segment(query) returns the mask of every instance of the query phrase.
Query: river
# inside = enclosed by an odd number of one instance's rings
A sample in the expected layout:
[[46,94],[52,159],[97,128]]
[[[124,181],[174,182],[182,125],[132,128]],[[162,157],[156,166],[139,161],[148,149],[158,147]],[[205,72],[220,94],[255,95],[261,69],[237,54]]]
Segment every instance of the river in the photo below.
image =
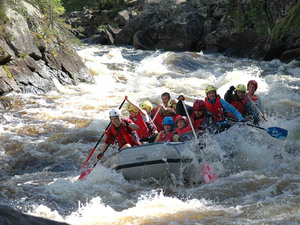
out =
[[[202,224],[300,224],[300,62],[294,61],[286,65],[277,60],[269,62],[229,58],[222,55],[185,52],[142,51],[124,47],[90,45],[78,48],[77,51],[90,70],[94,74],[95,84],[81,84],[77,86],[63,86],[57,83],[57,90],[44,95],[11,93],[0,98],[0,163],[0,202],[11,206],[25,213],[71,224]],[[204,88],[209,84],[214,84],[222,98],[230,85],[245,84],[253,78],[258,82],[257,94],[263,99],[268,117],[268,121],[259,123],[263,127],[279,127],[289,130],[287,140],[279,140],[270,136],[263,130],[247,127],[225,132],[217,141],[212,136],[211,143],[207,148],[217,152],[222,150],[221,145],[237,150],[243,155],[233,160],[227,160],[223,168],[231,167],[226,173],[220,173],[214,183],[194,183],[186,184],[170,180],[164,181],[150,180],[126,181],[121,174],[104,167],[99,162],[93,171],[83,182],[77,179],[81,172],[79,170],[95,145],[109,121],[108,110],[119,107],[126,94],[132,100],[140,103],[148,99],[155,105],[161,102],[160,95],[167,90],[174,99],[181,94],[187,95],[187,104],[192,105],[194,99],[205,97]],[[97,160],[98,148],[86,167],[91,167]],[[128,116],[124,106],[122,112],[124,117]]]

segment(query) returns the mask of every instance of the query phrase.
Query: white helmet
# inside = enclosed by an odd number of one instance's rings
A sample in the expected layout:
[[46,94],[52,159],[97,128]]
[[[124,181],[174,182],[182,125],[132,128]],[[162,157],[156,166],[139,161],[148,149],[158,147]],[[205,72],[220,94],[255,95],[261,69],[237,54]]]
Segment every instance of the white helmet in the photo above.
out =
[[121,113],[119,109],[111,109],[109,113],[109,117],[121,117]]

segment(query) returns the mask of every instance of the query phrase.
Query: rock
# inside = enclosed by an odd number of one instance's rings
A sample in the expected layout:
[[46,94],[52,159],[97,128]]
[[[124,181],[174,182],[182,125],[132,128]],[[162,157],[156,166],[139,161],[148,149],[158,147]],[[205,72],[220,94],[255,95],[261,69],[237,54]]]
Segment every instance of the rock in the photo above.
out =
[[43,31],[41,27],[45,25],[43,15],[33,6],[26,2],[22,2],[24,13],[30,16],[25,18],[19,13],[7,7],[5,11],[10,22],[5,27],[5,34],[0,37],[0,70],[0,95],[13,91],[24,93],[36,93],[43,94],[56,89],[54,80],[57,79],[62,84],[71,84],[75,85],[81,82],[93,82],[92,76],[73,47],[65,43],[62,39],[58,38],[54,41],[48,41],[49,38],[41,39],[42,34],[35,33]]
[[62,223],[39,217],[37,217],[25,214],[10,207],[2,204],[0,204],[0,224],[3,225],[14,225],[18,224],[27,225],[67,225],[67,223]]

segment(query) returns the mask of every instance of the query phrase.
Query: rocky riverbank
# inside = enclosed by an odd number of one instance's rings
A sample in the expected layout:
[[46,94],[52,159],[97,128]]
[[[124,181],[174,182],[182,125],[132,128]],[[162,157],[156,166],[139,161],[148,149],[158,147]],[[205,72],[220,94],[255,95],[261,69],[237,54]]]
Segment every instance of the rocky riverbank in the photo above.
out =
[[38,9],[24,0],[22,5],[26,17],[15,10],[8,5],[3,5],[7,22],[2,27],[5,32],[1,32],[0,37],[0,96],[13,91],[23,93],[45,93],[56,88],[55,82],[65,85],[68,84],[75,85],[81,82],[93,82],[91,74],[76,52],[73,46],[67,43],[58,35],[55,41],[45,37],[43,29],[45,25],[43,16]]
[[[237,57],[245,57],[254,59],[267,61],[275,59],[279,59],[284,62],[288,62],[300,59],[300,28],[296,29],[280,39],[273,38],[271,27],[279,20],[288,19],[290,11],[296,4],[300,4],[297,0],[253,1],[213,0],[136,0],[129,3],[127,8],[119,12],[117,16],[112,20],[108,19],[112,12],[108,10],[92,10],[86,9],[66,15],[67,21],[74,27],[82,26],[85,30],[82,32],[84,41],[88,43],[120,45],[127,45],[132,46],[137,49],[154,50],[158,49],[162,50],[179,51],[198,51],[223,53],[228,56]],[[296,14],[299,22],[300,13]]]

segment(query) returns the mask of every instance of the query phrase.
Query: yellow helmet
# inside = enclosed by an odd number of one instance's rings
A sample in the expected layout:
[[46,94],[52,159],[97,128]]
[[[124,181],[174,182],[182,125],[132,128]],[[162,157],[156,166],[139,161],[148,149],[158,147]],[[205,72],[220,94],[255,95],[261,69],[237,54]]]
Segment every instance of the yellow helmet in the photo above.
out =
[[140,104],[140,108],[145,109],[149,112],[151,112],[153,110],[153,106],[151,102],[148,101],[144,101],[144,102]]
[[205,89],[205,94],[206,94],[211,91],[215,91],[216,93],[217,89],[216,87],[212,85],[208,85]]
[[168,107],[172,107],[172,106],[177,104],[178,100],[176,99],[172,99],[170,100],[169,100],[167,105]]
[[128,112],[131,111],[138,112],[138,108],[137,110],[133,105],[132,106],[129,102],[126,106],[126,108]]
[[242,84],[238,84],[236,87],[236,91],[241,91],[246,92],[246,86]]

